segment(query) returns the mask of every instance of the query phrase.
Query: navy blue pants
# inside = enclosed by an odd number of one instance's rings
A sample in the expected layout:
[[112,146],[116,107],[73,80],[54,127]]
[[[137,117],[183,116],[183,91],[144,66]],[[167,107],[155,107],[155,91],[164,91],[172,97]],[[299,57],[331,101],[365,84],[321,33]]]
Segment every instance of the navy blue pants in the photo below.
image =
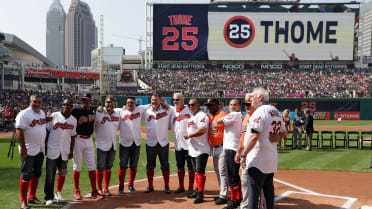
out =
[[273,181],[274,173],[263,173],[258,169],[255,167],[250,167],[248,170],[248,189],[249,193],[248,200],[248,209],[258,209],[259,199],[261,189],[263,189],[264,196],[266,201],[266,209],[274,209],[274,186]]
[[147,160],[147,164],[146,168],[151,170],[155,169],[156,165],[156,157],[159,156],[159,160],[161,165],[161,170],[169,170],[169,163],[168,158],[169,148],[169,144],[163,147],[158,143],[157,144],[155,147],[151,147],[147,145],[146,146]]
[[35,177],[39,178],[41,175],[43,162],[44,158],[44,154],[41,152],[34,156],[29,156],[29,155],[25,158],[21,156],[21,176],[24,181],[29,181],[34,177]]
[[191,158],[188,154],[188,150],[180,149],[182,150],[177,151],[177,150],[175,151],[176,161],[177,168],[184,168],[185,166],[185,162],[187,162],[187,166],[190,170],[191,169],[194,167],[192,165]]
[[228,184],[230,188],[231,188],[239,184],[240,180],[239,170],[240,168],[240,164],[237,164],[234,160],[234,156],[235,158],[236,151],[230,150],[225,150],[225,159],[224,157],[225,162],[225,166],[227,169],[227,174]]
[[127,147],[120,145],[119,151],[119,155],[120,159],[119,164],[120,168],[128,169],[128,160],[129,162],[129,168],[137,168],[138,160],[139,162],[140,150],[140,146],[137,146],[133,141],[133,144],[129,147]]

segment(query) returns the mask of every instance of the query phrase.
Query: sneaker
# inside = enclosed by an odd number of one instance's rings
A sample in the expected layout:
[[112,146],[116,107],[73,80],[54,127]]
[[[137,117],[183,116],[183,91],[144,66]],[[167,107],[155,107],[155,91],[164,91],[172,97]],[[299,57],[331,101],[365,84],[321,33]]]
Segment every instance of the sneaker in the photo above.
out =
[[39,200],[35,197],[34,199],[30,199],[28,202],[28,203],[35,204],[43,204],[43,202]]
[[233,209],[237,208],[236,205],[236,203],[232,201],[228,201],[227,206],[222,209]]
[[154,191],[154,188],[149,186],[148,186],[146,190],[145,189],[145,193],[150,193]]
[[170,194],[171,192],[169,187],[165,187],[165,191],[164,189],[165,194]]
[[99,195],[104,196],[104,192],[101,190],[99,190],[97,191]]
[[27,205],[27,201],[23,202],[21,202],[21,204],[20,209],[29,209],[29,206]]
[[133,185],[131,184],[128,185],[128,190],[132,193],[136,193],[136,191]]
[[65,202],[64,198],[62,196],[61,192],[56,192],[58,193],[55,193],[54,199],[57,203],[61,203]]
[[229,202],[225,199],[218,197],[217,197],[215,201],[215,204],[218,205],[222,205],[227,203]]
[[46,205],[47,206],[51,206],[53,204],[53,200],[46,200],[45,206]]
[[99,199],[104,199],[104,196],[100,195],[97,191],[95,191],[91,193],[91,198],[94,199],[101,200]]
[[182,188],[178,188],[178,189],[174,191],[175,194],[184,193],[185,191],[186,190]]
[[106,196],[111,196],[112,195],[110,191],[108,190],[104,190],[103,195]]
[[76,190],[78,191],[75,191],[74,196],[75,200],[82,200],[82,197],[80,193],[80,190]]
[[124,186],[119,186],[118,193],[118,195],[121,195],[119,196],[124,195]]

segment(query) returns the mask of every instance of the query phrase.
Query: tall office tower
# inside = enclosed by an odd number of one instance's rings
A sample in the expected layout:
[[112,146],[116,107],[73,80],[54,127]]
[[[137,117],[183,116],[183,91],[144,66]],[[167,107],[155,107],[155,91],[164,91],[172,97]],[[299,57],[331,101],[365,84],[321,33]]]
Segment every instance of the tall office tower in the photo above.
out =
[[65,26],[66,14],[62,5],[59,0],[54,0],[48,11],[47,16],[46,42],[46,54],[48,59],[57,65],[65,65]]
[[71,67],[86,66],[91,66],[91,51],[97,47],[97,31],[93,17],[88,4],[79,0],[72,0],[71,3],[66,20],[65,35],[66,44],[65,45],[65,53],[66,65]]

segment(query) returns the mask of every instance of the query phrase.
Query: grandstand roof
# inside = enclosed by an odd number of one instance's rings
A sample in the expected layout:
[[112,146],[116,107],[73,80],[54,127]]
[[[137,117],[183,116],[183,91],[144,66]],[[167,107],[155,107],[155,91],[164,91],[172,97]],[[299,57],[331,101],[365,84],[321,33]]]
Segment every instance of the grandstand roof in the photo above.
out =
[[22,62],[22,63],[31,65],[32,64],[42,64],[46,66],[52,66],[56,65],[49,60],[43,55],[27,43],[21,39],[16,36],[16,35],[4,33],[5,37],[5,40],[3,40],[3,44],[14,53],[14,61],[17,62]]

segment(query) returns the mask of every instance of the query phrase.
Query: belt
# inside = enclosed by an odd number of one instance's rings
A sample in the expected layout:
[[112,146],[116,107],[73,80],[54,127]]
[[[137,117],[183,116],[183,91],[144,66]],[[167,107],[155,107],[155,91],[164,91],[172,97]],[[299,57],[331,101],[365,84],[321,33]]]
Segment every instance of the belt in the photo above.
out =
[[212,147],[217,148],[218,148],[224,145],[223,144],[223,143],[220,144]]
[[79,137],[85,139],[89,139],[90,137],[91,136],[87,136],[79,135]]

